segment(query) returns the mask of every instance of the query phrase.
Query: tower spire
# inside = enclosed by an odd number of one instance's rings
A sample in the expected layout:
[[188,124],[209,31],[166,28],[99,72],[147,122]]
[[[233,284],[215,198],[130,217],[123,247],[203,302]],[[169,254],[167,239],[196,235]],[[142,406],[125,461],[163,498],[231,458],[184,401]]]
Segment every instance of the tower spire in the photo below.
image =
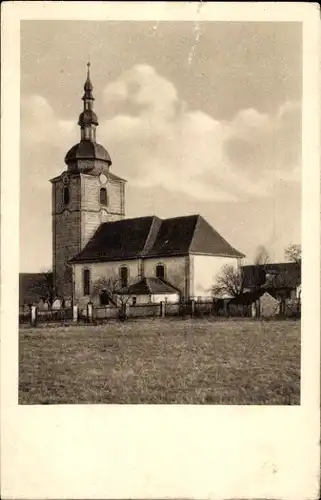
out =
[[98,121],[97,116],[93,110],[93,104],[94,100],[93,93],[93,87],[90,76],[90,68],[91,64],[88,60],[87,67],[87,77],[84,86],[84,94],[82,98],[84,104],[84,108],[83,112],[79,115],[79,124],[81,128],[81,140],[89,140],[95,143],[96,139],[96,126],[98,126]]

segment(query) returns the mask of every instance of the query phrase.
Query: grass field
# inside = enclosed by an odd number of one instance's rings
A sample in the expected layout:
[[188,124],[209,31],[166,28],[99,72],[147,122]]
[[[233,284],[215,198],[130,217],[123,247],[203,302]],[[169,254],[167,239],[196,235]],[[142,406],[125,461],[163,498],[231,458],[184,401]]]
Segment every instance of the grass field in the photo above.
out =
[[20,330],[19,404],[123,403],[132,404],[140,403],[163,404],[300,404],[300,321],[261,322],[245,320],[208,321],[204,320],[145,320],[122,323],[115,322],[97,326],[46,327]]

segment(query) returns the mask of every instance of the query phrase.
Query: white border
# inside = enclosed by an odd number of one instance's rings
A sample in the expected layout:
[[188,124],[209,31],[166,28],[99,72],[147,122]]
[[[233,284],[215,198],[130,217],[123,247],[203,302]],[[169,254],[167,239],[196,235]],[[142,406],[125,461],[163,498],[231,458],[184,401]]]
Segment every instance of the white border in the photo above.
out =
[[[2,3],[2,86],[1,157],[2,161],[1,196],[1,394],[2,401],[1,414],[1,498],[8,498],[236,498],[264,498],[309,499],[318,497],[319,455],[320,281],[320,70],[320,25],[318,5],[305,3],[228,3],[194,4],[170,3],[30,2]],[[303,134],[303,208],[302,212],[303,278],[302,359],[302,405],[298,407],[194,406],[145,406],[89,405],[17,407],[18,357],[17,319],[19,256],[19,167],[20,19],[131,20],[302,21],[304,37]]]

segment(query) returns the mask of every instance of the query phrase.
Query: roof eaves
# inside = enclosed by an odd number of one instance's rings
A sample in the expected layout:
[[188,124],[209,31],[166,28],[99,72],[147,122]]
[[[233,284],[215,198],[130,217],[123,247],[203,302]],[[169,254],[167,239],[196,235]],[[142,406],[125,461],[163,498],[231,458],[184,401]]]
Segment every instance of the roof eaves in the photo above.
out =
[[235,249],[232,249],[236,251],[235,252],[234,254],[220,253],[206,253],[191,251],[190,254],[193,255],[213,256],[218,257],[240,258],[244,258],[245,256],[245,255]]

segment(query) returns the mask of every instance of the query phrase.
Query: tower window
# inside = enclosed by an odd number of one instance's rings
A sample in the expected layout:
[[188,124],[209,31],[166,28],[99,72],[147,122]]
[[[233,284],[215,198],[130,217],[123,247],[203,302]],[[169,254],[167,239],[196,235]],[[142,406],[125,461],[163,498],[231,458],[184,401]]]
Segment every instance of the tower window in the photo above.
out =
[[107,192],[106,188],[102,187],[101,189],[100,187],[100,204],[103,205],[107,206]]
[[120,280],[121,288],[127,287],[128,285],[128,268],[124,266],[120,268]]
[[83,272],[83,292],[84,296],[89,295],[90,293],[90,270],[88,269],[84,269]]
[[165,268],[163,264],[158,264],[156,267],[156,276],[157,278],[164,279],[165,277]]
[[64,205],[68,205],[70,201],[70,191],[68,186],[65,186],[63,192],[63,199]]

